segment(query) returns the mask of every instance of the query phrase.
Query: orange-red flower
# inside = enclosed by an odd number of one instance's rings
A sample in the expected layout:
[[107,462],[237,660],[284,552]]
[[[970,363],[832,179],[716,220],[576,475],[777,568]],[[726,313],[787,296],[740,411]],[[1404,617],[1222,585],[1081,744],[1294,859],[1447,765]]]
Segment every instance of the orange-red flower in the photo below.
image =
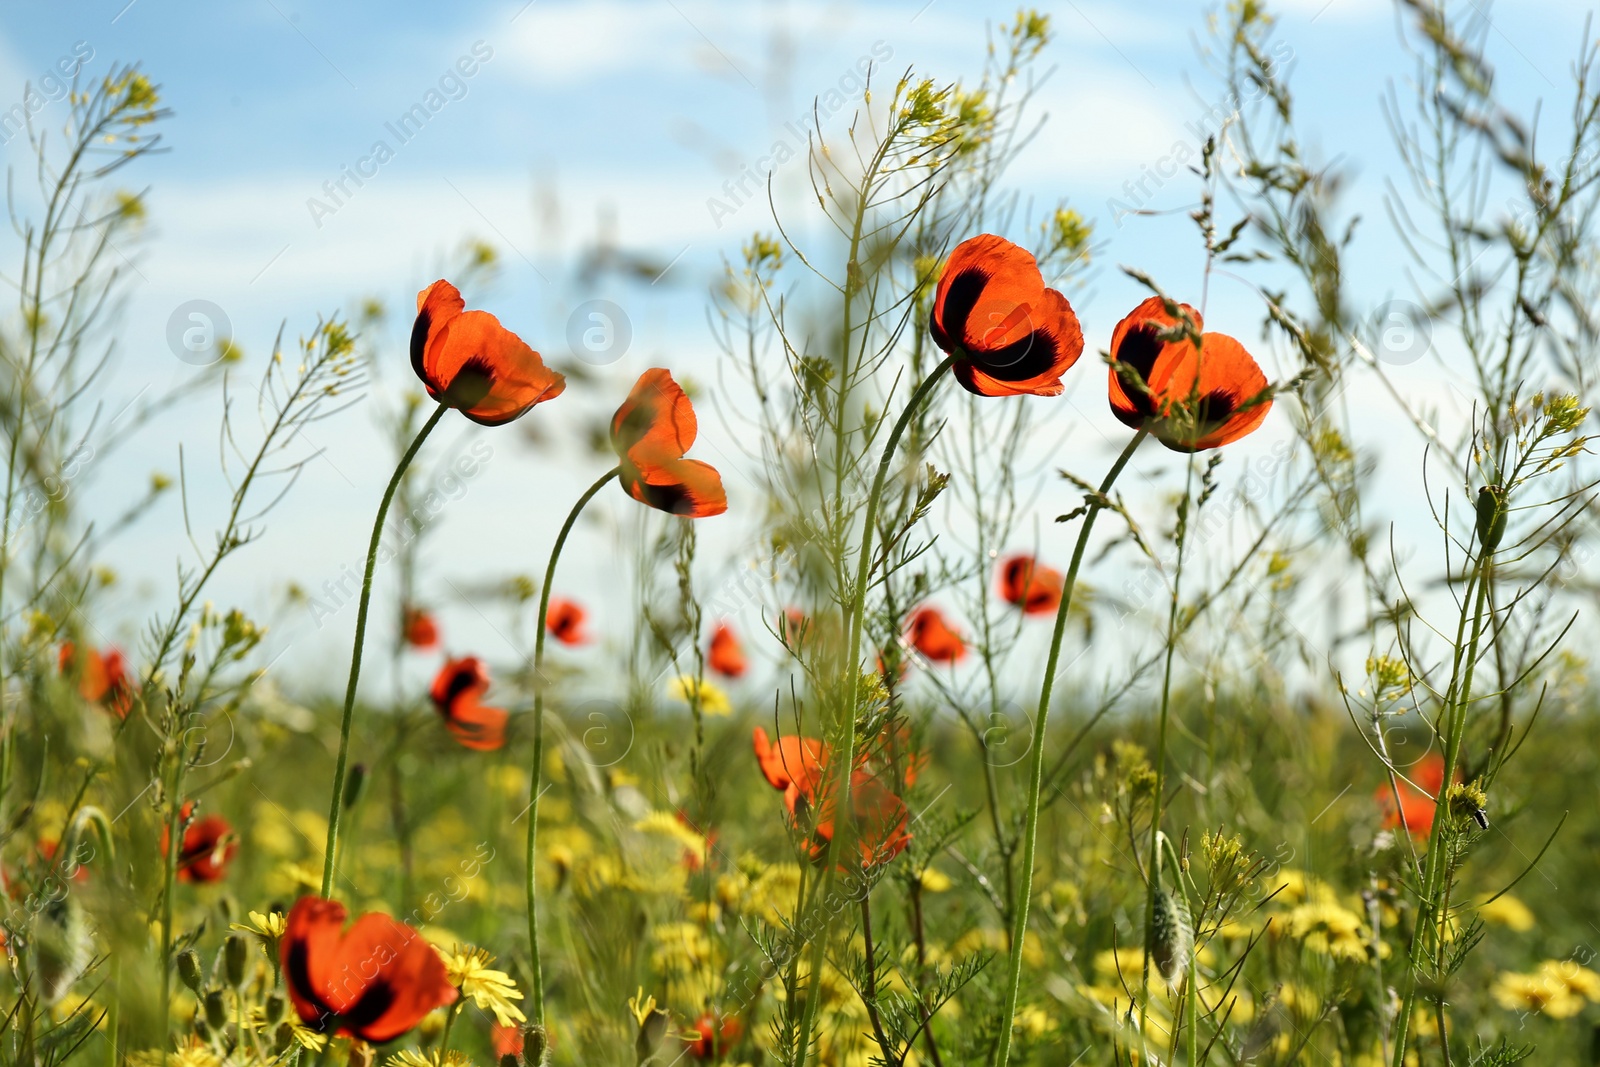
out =
[[728,623],[720,623],[714,631],[707,655],[707,665],[715,672],[729,678],[740,678],[747,671],[747,660],[742,644],[737,635]]
[[1005,601],[1020,608],[1024,614],[1055,614],[1062,598],[1064,578],[1060,572],[1040,563],[1032,556],[1018,555],[1005,560],[1000,567],[1000,593]]
[[753,733],[754,750],[762,773],[772,787],[783,791],[787,809],[793,815],[802,799],[808,801],[820,786],[825,749],[821,740],[791,736],[780,737],[776,744],[771,743],[765,729],[757,726]]
[[910,618],[907,631],[910,642],[924,657],[935,662],[952,664],[963,658],[967,651],[965,641],[949,624],[937,608],[926,606],[914,612]]
[[737,1045],[743,1033],[742,1025],[737,1016],[705,1012],[692,1023],[684,1037],[690,1055],[697,1059],[709,1060],[720,1059]]
[[[831,752],[820,740],[787,736],[772,744],[763,728],[757,727],[754,732],[755,752],[763,774],[774,788],[782,789],[792,824],[800,825],[809,813],[813,821],[809,851],[812,859],[821,859],[835,834],[836,783],[828,779],[827,764]],[[857,759],[851,778],[851,825],[863,866],[873,866],[893,860],[912,840],[908,828],[908,811],[900,797],[882,783],[884,769],[876,767],[870,754],[864,751]],[[914,777],[918,760],[910,759],[906,773],[907,781]]]
[[503,746],[509,717],[505,709],[484,705],[481,701],[490,685],[487,669],[482,660],[474,656],[449,659],[435,678],[429,695],[444,719],[446,727],[463,747],[480,751],[497,750]]
[[1402,826],[1413,835],[1425,836],[1431,832],[1436,808],[1436,798],[1444,780],[1444,759],[1438,752],[1431,752],[1409,767],[1402,769],[1398,784],[1399,803],[1397,808],[1394,791],[1386,784],[1375,790],[1374,798],[1383,814],[1383,829],[1394,829]]
[[574,601],[562,598],[554,598],[549,602],[546,618],[546,630],[562,644],[573,646],[585,644],[591,639],[584,627],[587,617],[586,611]]
[[524,1037],[521,1029],[516,1026],[503,1025],[497,1022],[491,1025],[491,1043],[497,1062],[508,1056],[520,1059],[524,1048]]
[[683,458],[697,437],[697,420],[689,399],[667,370],[655,367],[641,375],[629,396],[615,413],[611,425],[612,445],[621,460],[619,478],[624,489],[636,500],[668,513],[694,518],[714,516],[727,510],[726,498],[719,472],[707,463]]
[[959,356],[952,369],[958,380],[971,392],[985,396],[1031,395],[1052,396],[1062,393],[1061,375],[1081,356],[1084,342],[1080,324],[1068,301],[1059,291],[1046,287],[1034,255],[997,235],[985,234],[963,242],[951,253],[938,283],[930,325],[932,336],[940,349]]
[[[238,850],[238,836],[227,821],[219,815],[210,815],[189,823],[195,806],[193,801],[185,801],[180,812],[180,821],[188,823],[183,836],[183,844],[178,857],[177,877],[181,882],[214,883],[225,877],[226,867]],[[161,851],[164,858],[168,853],[170,838],[168,828],[163,827]]]
[[441,279],[419,293],[410,349],[413,368],[433,399],[461,411],[469,419],[484,425],[498,425],[514,420],[539,403],[559,396],[565,387],[564,376],[546,367],[538,353],[500,324],[494,315],[480,310],[468,311],[457,287]]
[[377,1045],[392,1041],[417,1025],[431,1010],[454,1002],[458,993],[449,981],[443,960],[415,929],[379,912],[364,915],[345,931],[347,910],[336,901],[305,895],[290,910],[280,948],[284,981],[293,1004],[303,1024],[322,1033],[346,1034]]
[[1248,435],[1261,425],[1272,405],[1268,380],[1255,360],[1236,339],[1221,333],[1202,333],[1203,322],[1199,313],[1187,304],[1176,305],[1188,317],[1199,340],[1183,335],[1180,317],[1169,314],[1163,299],[1151,296],[1120,322],[1113,333],[1108,388],[1109,403],[1116,418],[1133,427],[1147,426],[1168,448],[1185,453],[1217,448]]
[[77,650],[73,642],[64,642],[59,653],[59,667],[63,674],[70,674],[76,663],[79,694],[87,701],[100,705],[120,718],[125,718],[132,704],[133,691],[127,676],[124,657],[120,650],[110,645],[103,652],[92,648],[84,649],[80,663]]
[[431,650],[439,644],[439,633],[436,621],[431,614],[417,607],[409,606],[403,610],[403,638],[406,644],[418,650]]

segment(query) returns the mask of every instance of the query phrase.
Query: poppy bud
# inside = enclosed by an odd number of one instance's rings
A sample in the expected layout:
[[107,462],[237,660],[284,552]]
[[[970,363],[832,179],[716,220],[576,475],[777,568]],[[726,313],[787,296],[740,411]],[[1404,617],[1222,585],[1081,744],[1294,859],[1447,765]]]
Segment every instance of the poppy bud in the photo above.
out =
[[203,980],[203,976],[201,964],[198,954],[191,950],[184,950],[177,958],[177,972],[184,985],[196,994],[200,993]]
[[224,942],[224,971],[229,985],[236,989],[242,988],[246,981],[249,956],[249,945],[243,937],[233,934]]
[[367,772],[366,766],[360,762],[351,767],[346,780],[342,801],[345,810],[351,810],[360,798]]
[[499,1063],[500,1067],[521,1067],[521,1062],[516,1054],[510,1053],[502,1055],[499,1059]]
[[1153,917],[1150,933],[1150,955],[1162,977],[1172,984],[1187,966],[1193,938],[1189,915],[1181,898],[1158,885],[1155,896]]
[[294,1042],[294,1027],[291,1021],[285,1020],[279,1024],[274,1032],[273,1047],[275,1055],[285,1055]]
[[270,1027],[282,1019],[287,1005],[285,997],[279,993],[273,993],[266,998],[264,1005],[264,1018],[266,1025]]
[[524,1048],[523,1059],[527,1067],[541,1067],[544,1062],[544,1054],[548,1044],[547,1035],[544,1027],[536,1024],[530,1024],[524,1031]]
[[1484,486],[1479,490],[1476,508],[1476,523],[1477,535],[1484,554],[1492,553],[1498,546],[1505,532],[1507,517],[1505,507],[1504,491],[1498,486]]
[[225,1029],[228,1023],[227,1005],[222,990],[214,990],[205,994],[203,1001],[206,1022],[214,1031],[221,1031]]

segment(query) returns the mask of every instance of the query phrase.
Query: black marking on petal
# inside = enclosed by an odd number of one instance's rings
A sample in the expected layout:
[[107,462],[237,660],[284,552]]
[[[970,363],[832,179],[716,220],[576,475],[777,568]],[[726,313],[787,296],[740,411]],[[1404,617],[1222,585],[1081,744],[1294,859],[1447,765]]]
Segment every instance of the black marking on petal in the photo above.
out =
[[335,1013],[317,993],[313,987],[309,976],[308,947],[304,939],[292,939],[287,941],[287,951],[284,957],[284,969],[287,982],[304,1000],[309,1002],[316,1011],[316,1020],[305,1023],[309,1028],[323,1033],[333,1020]]
[[944,333],[950,343],[960,343],[964,335],[967,320],[986,286],[992,280],[989,274],[975,267],[970,267],[963,270],[953,278],[947,290],[936,328]]
[[466,360],[453,376],[442,392],[442,401],[453,407],[469,409],[483,401],[490,393],[496,380],[495,369],[483,355],[477,354]]
[[367,1031],[383,1017],[395,1001],[394,991],[386,978],[380,977],[370,983],[359,999],[342,1017],[342,1025],[356,1035],[368,1040]]
[[410,342],[410,353],[413,369],[419,378],[426,382],[428,379],[424,369],[424,360],[426,345],[431,324],[431,314],[425,309],[419,312],[415,321]]
[[1015,342],[987,352],[970,353],[973,364],[998,381],[1019,382],[1036,378],[1051,371],[1059,363],[1058,340],[1046,330],[1036,330]]
[[1154,323],[1145,322],[1133,327],[1125,336],[1113,355],[1118,362],[1137,372],[1138,378],[1146,387],[1142,389],[1136,384],[1124,380],[1124,390],[1135,409],[1142,414],[1151,415],[1155,413],[1153,402],[1148,393],[1149,380],[1164,343],[1159,338],[1160,326]]

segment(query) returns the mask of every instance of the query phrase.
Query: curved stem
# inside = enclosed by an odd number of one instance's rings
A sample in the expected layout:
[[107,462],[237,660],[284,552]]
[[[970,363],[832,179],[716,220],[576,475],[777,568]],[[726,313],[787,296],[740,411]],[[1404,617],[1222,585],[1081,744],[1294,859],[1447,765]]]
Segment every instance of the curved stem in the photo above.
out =
[[526,839],[526,884],[531,980],[531,1022],[542,1034],[544,1026],[543,984],[538,935],[535,864],[537,845],[537,826],[544,748],[543,715],[543,667],[548,607],[556,568],[565,543],[582,510],[595,495],[620,472],[618,467],[613,467],[593,483],[575,503],[560,530],[552,548],[542,584],[534,641],[534,736],[530,785],[530,803],[525,814],[528,820]]
[[994,1064],[1003,1067],[1008,1063],[1013,1022],[1020,993],[1024,942],[1027,924],[1036,851],[1037,828],[1044,767],[1044,740],[1051,697],[1067,620],[1078,574],[1090,534],[1107,494],[1137,448],[1148,434],[1142,427],[1117,458],[1091,500],[1073,552],[1056,618],[1036,715],[1030,762],[1029,790],[1022,844],[1022,861],[1013,908],[1013,927],[1010,958],[1011,968]]
[[330,898],[347,771],[348,751],[367,620],[377,556],[387,512],[401,480],[425,440],[449,408],[441,403],[415,437],[396,468],[382,498],[371,536],[359,602],[351,664],[342,715],[340,739],[329,814],[323,873],[320,896]]
[[[854,764],[856,708],[860,698],[860,659],[865,601],[870,577],[875,526],[883,488],[897,445],[921,404],[960,355],[947,356],[919,384],[886,441],[868,498],[851,606],[848,653],[845,665],[853,674],[849,688],[851,698],[844,715],[844,741],[838,759],[830,759],[837,794],[835,811],[850,811],[851,768]],[[795,1067],[804,1067],[821,998],[814,994],[822,972],[827,937],[825,928],[812,941],[807,994],[798,1041]],[[828,840],[821,861],[824,874],[820,891],[813,896],[814,909],[825,909],[834,887],[836,867],[832,859],[839,834]]]

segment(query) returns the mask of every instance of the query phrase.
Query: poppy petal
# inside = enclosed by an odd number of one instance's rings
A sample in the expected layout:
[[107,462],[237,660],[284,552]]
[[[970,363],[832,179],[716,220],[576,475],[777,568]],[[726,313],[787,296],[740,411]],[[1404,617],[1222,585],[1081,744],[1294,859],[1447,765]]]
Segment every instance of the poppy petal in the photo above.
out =
[[663,459],[654,463],[636,463],[631,455],[621,466],[619,477],[624,488],[634,499],[667,513],[691,518],[710,517],[724,513],[727,509],[726,495],[719,472],[713,467],[700,461],[684,459]]
[[464,697],[455,702],[445,720],[445,726],[462,746],[477,751],[493,751],[504,747],[509,716],[504,709],[480,704],[473,697]]
[[413,1028],[434,1008],[454,1002],[457,993],[437,952],[412,928],[381,913],[369,913],[358,919],[340,943],[335,963],[336,977],[332,1003],[341,1010],[341,1029],[374,1044],[386,1043]]
[[1188,342],[1174,342],[1157,360],[1168,367],[1158,369],[1159,391],[1166,413],[1155,434],[1172,451],[1191,452],[1215,448],[1241,439],[1262,425],[1272,405],[1267,377],[1240,342],[1222,333],[1205,333],[1199,348]]
[[[1166,344],[1158,335],[1178,327],[1180,319],[1167,313],[1165,300],[1153,295],[1143,301],[1119,323],[1113,332],[1110,351],[1112,365],[1109,369],[1108,395],[1113,412],[1119,420],[1137,429],[1146,418],[1156,413],[1150,395],[1157,390],[1156,363]],[[1190,316],[1197,331],[1203,330],[1203,319],[1200,313],[1188,304],[1179,304],[1180,308]],[[1143,390],[1118,371],[1117,363],[1124,363],[1146,385]]]
[[687,395],[665,368],[652,368],[642,374],[628,397],[614,415],[611,426],[612,440],[620,454],[627,455],[636,451],[675,458],[682,457],[695,442],[697,435],[697,419]]
[[320,1030],[330,1025],[337,1009],[331,998],[330,987],[347,911],[341,903],[307,895],[298,900],[287,916],[285,932],[280,946],[283,974],[290,999],[304,1024]]

